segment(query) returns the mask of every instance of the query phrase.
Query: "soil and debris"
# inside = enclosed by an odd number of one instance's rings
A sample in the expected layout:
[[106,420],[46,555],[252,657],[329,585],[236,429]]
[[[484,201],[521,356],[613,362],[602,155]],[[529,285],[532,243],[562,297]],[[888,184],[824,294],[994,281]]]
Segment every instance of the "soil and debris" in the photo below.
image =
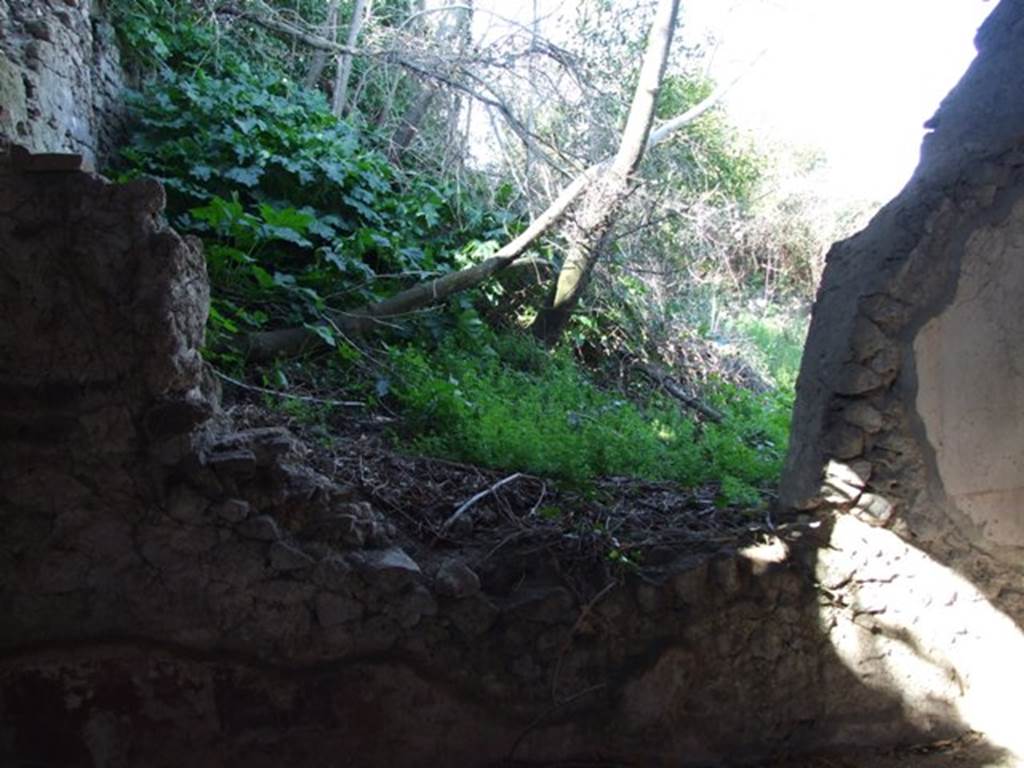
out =
[[[797,757],[787,756],[755,764],[743,763],[742,768],[980,768],[1019,768],[1017,763],[994,754],[980,734],[970,732],[960,737],[905,747],[885,749],[869,749],[824,755]],[[577,761],[544,763],[507,761],[493,766],[493,768],[642,768],[639,764],[616,762],[593,762]],[[713,768],[741,768],[740,764],[733,766],[718,765]]]
[[689,487],[670,482],[655,482],[626,477],[605,477],[580,487],[522,472],[499,470],[405,452],[373,420],[338,419],[329,425],[303,425],[283,414],[254,405],[235,404],[225,414],[239,427],[280,426],[296,434],[308,450],[303,462],[340,484],[351,486],[395,527],[399,544],[418,562],[441,561],[456,551],[471,567],[502,581],[499,571],[520,572],[523,561],[544,561],[557,577],[576,588],[583,599],[605,584],[630,574],[652,581],[686,559],[756,544],[771,536],[799,538],[806,526],[796,521],[777,521],[769,503],[754,509],[722,504],[717,484]]

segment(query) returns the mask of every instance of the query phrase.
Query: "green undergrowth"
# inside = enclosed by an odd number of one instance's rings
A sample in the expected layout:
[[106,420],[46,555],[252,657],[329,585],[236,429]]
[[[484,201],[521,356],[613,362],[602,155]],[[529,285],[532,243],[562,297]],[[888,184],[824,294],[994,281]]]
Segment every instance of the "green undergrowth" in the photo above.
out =
[[728,325],[737,333],[744,348],[744,356],[778,388],[790,391],[794,389],[805,344],[809,320],[807,313],[783,306],[764,309],[757,312],[743,311],[729,321]]
[[162,181],[168,193],[167,215],[178,230],[203,239],[212,291],[208,354],[219,364],[231,365],[235,337],[252,331],[306,324],[332,346],[341,344],[331,318],[337,313],[386,297],[415,281],[459,269],[487,256],[519,227],[515,214],[489,208],[469,177],[457,185],[426,172],[408,173],[395,166],[378,146],[379,137],[332,116],[322,95],[298,85],[278,72],[237,61],[213,74],[197,67],[182,73],[165,70],[128,98],[134,125],[129,144],[121,151],[120,179],[146,175]]
[[[122,179],[151,175],[168,190],[167,217],[177,229],[202,239],[212,291],[205,357],[223,372],[263,396],[265,404],[301,422],[325,424],[333,418],[332,399],[377,400],[399,411],[401,443],[420,452],[512,471],[526,471],[578,485],[609,475],[719,486],[722,503],[755,504],[776,484],[786,446],[792,387],[802,339],[785,323],[763,315],[737,317],[726,331],[746,338],[751,356],[780,388],[763,396],[720,383],[704,395],[725,417],[722,423],[699,422],[677,402],[656,396],[640,399],[597,384],[568,350],[547,351],[521,335],[490,331],[485,323],[508,327],[516,305],[502,306],[503,286],[493,283],[391,324],[387,360],[338,332],[337,318],[425,279],[478,263],[523,228],[524,215],[513,207],[513,185],[464,169],[454,176],[424,158],[399,160],[388,154],[389,142],[367,119],[335,119],[322,94],[295,81],[299,67],[275,39],[253,28],[234,42],[207,23],[195,4],[136,0],[111,0],[110,9],[124,48],[140,72],[140,89],[129,97],[131,131],[117,167],[105,170]],[[578,348],[652,350],[636,310],[648,297],[631,289],[604,304],[605,312],[580,312],[570,334]],[[245,359],[240,342],[247,333],[302,325],[316,332],[332,350],[325,356],[254,366]],[[715,138],[708,122],[705,140],[718,184],[739,199],[749,196],[757,169]],[[676,109],[702,95],[675,81],[666,91]],[[547,259],[557,251],[548,243],[539,246]],[[655,248],[675,247],[675,234]],[[289,399],[288,392],[315,395]]]
[[687,485],[720,484],[722,502],[732,504],[754,504],[776,483],[787,444],[791,398],[784,390],[762,395],[722,384],[708,394],[709,402],[726,416],[721,423],[698,422],[674,401],[655,397],[641,405],[596,385],[566,352],[541,350],[532,340],[514,336],[494,336],[472,350],[451,340],[429,351],[416,345],[391,349],[395,370],[391,393],[404,412],[402,440],[419,452],[497,468],[530,472],[578,484],[605,476],[631,476],[645,479],[675,481]]

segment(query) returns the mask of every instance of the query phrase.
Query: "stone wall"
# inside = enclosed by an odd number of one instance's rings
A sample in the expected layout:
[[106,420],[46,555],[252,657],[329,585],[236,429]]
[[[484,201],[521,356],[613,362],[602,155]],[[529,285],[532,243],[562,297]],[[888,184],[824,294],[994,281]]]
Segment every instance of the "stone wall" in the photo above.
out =
[[[1024,684],[1019,662],[1024,645],[1024,351],[1024,111],[1024,1],[1003,0],[977,35],[979,56],[930,122],[920,165],[908,186],[860,233],[831,249],[816,303],[798,385],[793,432],[781,490],[784,507],[812,514],[833,530],[831,545],[839,550],[864,549],[886,559],[870,600],[874,637],[895,631],[930,658],[940,659],[965,690],[988,691],[988,713],[982,694],[956,705],[962,716],[1021,749],[1016,723],[998,713],[999,688],[1011,708]],[[933,642],[980,609],[987,617],[969,621],[990,641],[972,650],[970,642],[936,647]],[[901,602],[924,601],[938,612],[926,622],[899,620]],[[930,586],[942,580],[951,585],[947,597],[921,594],[927,572]],[[821,551],[818,566],[829,571],[837,554]],[[845,564],[842,578],[856,579],[863,568]],[[884,553],[902,549],[898,559]]]
[[[983,568],[987,561],[1015,569],[1024,564],[1024,508],[1020,503],[1024,486],[1024,379],[1020,367],[1024,345],[1019,307],[1024,299],[1024,113],[1017,95],[1024,92],[1024,2],[1009,0],[1000,4],[979,34],[980,56],[931,121],[935,129],[925,140],[921,164],[907,188],[878,214],[866,230],[831,250],[816,305],[798,388],[792,445],[783,482],[783,503],[791,507],[810,508],[825,503],[849,507],[864,520],[894,529],[948,563],[961,557],[964,569]],[[1015,615],[1024,617],[1024,605],[1013,604]],[[1008,592],[1019,577],[1008,574]]]
[[773,525],[775,535],[734,539],[672,560],[656,570],[582,584],[567,580],[548,550],[493,552],[481,560],[403,536],[359,487],[358,461],[332,479],[311,468],[306,447],[281,428],[236,428],[222,412],[198,354],[208,302],[201,252],[162,223],[163,191],[152,181],[113,186],[97,176],[20,158],[20,168],[0,168],[0,357],[12,363],[0,370],[0,677],[0,764],[124,767],[141,766],[484,766],[515,760],[605,760],[647,765],[720,765],[836,747],[919,742],[982,726],[1002,737],[985,746],[992,765],[1000,765],[1016,732],[985,707],[1007,675],[963,663],[962,654],[1014,642],[974,585],[936,567],[886,530],[798,523]]
[[71,152],[82,154],[91,165],[105,164],[117,150],[124,124],[122,95],[124,78],[112,28],[103,18],[98,0],[0,0],[0,152],[6,144],[18,143],[38,152]]
[[1024,176],[1016,103],[1002,92],[1021,93],[1024,0],[1003,0],[981,37],[982,57],[941,110],[916,180],[861,235],[833,250],[812,326],[784,492],[786,500],[808,511],[794,521],[767,517],[756,535],[727,538],[710,550],[671,554],[661,567],[585,584],[569,581],[548,549],[491,551],[476,561],[438,541],[411,541],[361,487],[358,460],[329,476],[312,466],[309,449],[284,428],[237,426],[219,410],[217,390],[198,355],[209,302],[202,253],[162,222],[163,190],[150,180],[119,186],[56,161],[12,155],[0,173],[0,507],[0,764],[82,766],[482,766],[571,759],[615,764],[711,766],[871,744],[910,744],[976,730],[985,734],[983,765],[1020,765],[1024,748],[1012,692],[1024,690],[1017,464],[1019,452],[1019,302]]

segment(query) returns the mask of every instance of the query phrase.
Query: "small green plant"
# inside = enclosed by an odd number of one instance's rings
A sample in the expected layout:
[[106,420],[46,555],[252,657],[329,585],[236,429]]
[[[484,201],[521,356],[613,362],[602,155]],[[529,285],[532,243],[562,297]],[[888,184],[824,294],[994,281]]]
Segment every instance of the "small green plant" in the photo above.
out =
[[726,503],[756,503],[760,491],[776,481],[786,447],[789,400],[767,397],[724,386],[715,393],[715,405],[727,415],[723,423],[698,425],[672,402],[655,399],[643,407],[597,387],[565,352],[541,350],[530,338],[492,335],[486,343],[470,350],[453,337],[428,354],[414,345],[391,349],[395,370],[392,392],[404,411],[408,431],[404,438],[418,451],[498,468],[517,469],[580,483],[602,476],[627,475],[655,480],[674,480],[688,485],[719,482]]
[[765,307],[756,312],[744,310],[728,320],[728,324],[739,334],[741,341],[746,348],[746,356],[780,389],[790,391],[794,389],[802,357],[808,327],[809,319],[805,313],[789,307]]

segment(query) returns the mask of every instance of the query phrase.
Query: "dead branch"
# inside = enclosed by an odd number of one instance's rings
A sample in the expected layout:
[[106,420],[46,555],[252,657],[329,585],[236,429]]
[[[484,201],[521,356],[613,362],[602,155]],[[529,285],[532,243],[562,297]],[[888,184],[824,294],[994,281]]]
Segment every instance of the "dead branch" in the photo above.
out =
[[333,399],[327,399],[285,392],[246,383],[215,369],[212,371],[217,377],[234,386],[248,391],[252,391],[283,399],[306,402],[334,407],[365,408],[367,403],[359,401],[344,401]]
[[[332,111],[336,117],[341,118],[346,111],[348,91],[353,62],[353,54],[349,53],[340,55],[337,62],[335,82],[332,97]],[[361,30],[369,14],[366,0],[355,0],[353,11],[345,46],[354,50]]]
[[635,367],[654,381],[673,397],[692,410],[696,411],[709,420],[719,423],[724,420],[724,415],[719,411],[688,395],[681,385],[664,369],[652,363],[637,363]]
[[[319,48],[314,54],[311,64],[303,81],[306,87],[312,88],[316,86],[326,66],[327,60],[327,52]],[[330,0],[326,16],[326,21],[321,30],[321,35],[326,39],[332,39],[336,36],[337,28],[337,22],[340,0]]]
[[[653,129],[651,123],[656,86],[638,88],[618,151],[614,157],[592,165],[576,177],[547,209],[533,220],[526,230],[480,264],[411,287],[389,298],[343,314],[335,321],[339,330],[347,334],[364,334],[388,325],[387,320],[443,301],[452,295],[477,286],[514,263],[542,236],[561,220],[585,190],[592,196],[603,191],[616,198],[611,187],[626,187],[645,151],[663,142],[674,132],[693,122],[720,101],[749,68],[697,105]],[[355,55],[387,55],[405,68],[460,90],[500,112],[524,141],[533,137],[502,102],[450,77],[398,56],[395,51],[359,51],[306,32],[285,21],[231,7],[230,12],[273,30],[291,35],[313,47]],[[282,354],[292,354],[323,343],[318,335],[303,327],[249,334],[244,344],[250,359],[262,360]],[[562,316],[556,324],[548,315],[560,313],[568,316],[581,287],[577,285],[594,261],[592,254],[584,249],[577,254],[576,262],[564,265],[558,281],[573,283],[572,290],[559,288],[568,298],[558,306],[542,309],[546,325],[564,325]],[[678,4],[665,1],[657,35],[652,35],[646,81],[660,82]],[[594,229],[605,229],[609,211],[592,223]]]
[[696,105],[682,113],[665,121],[652,130],[648,138],[648,148],[653,147],[663,142],[682,127],[690,124],[719,103],[754,67],[766,54],[768,48],[761,50],[733,79],[715,89],[709,96]]
[[251,22],[269,31],[288,36],[313,48],[339,54],[357,56],[383,56],[392,52],[381,50],[359,49],[342,44],[305,30],[270,13],[259,13],[236,6],[224,6],[217,9],[218,15],[231,16]]
[[[517,136],[552,167],[564,176],[569,176],[568,171],[553,159],[550,152],[543,151],[542,146],[548,146],[541,137],[529,131],[525,123],[516,116],[510,107],[497,96],[491,86],[469,72],[464,62],[456,61],[448,62],[444,69],[456,70],[478,82],[478,88],[466,83],[437,67],[413,60],[398,47],[380,48],[357,48],[351,39],[348,44],[342,44],[305,29],[276,15],[269,9],[257,12],[234,6],[226,6],[218,9],[218,13],[247,20],[272,32],[288,36],[314,49],[336,54],[343,61],[351,62],[352,57],[382,58],[393,62],[408,71],[467,95],[499,113]],[[485,88],[491,95],[484,92]]]
[[441,534],[445,532],[471,507],[479,501],[494,493],[503,486],[514,481],[522,476],[522,473],[517,472],[500,480],[492,485],[488,488],[476,494],[458,507],[455,511],[443,524],[441,528]]

